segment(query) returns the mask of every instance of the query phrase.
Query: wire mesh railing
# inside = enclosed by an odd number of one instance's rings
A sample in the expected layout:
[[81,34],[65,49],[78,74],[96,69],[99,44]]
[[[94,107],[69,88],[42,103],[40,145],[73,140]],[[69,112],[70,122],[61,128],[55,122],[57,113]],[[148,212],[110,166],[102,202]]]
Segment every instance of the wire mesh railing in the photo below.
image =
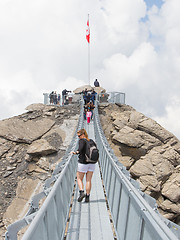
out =
[[141,193],[138,183],[130,177],[130,174],[120,162],[114,154],[107,141],[102,130],[98,113],[98,106],[96,105],[94,117],[94,122],[96,142],[100,151],[100,166],[107,197],[117,237],[120,240],[130,240],[134,239],[149,240],[155,239],[160,240],[176,240],[180,239],[180,226],[179,226],[168,220],[163,218],[159,213],[157,209],[156,200],[142,192]]
[[[56,167],[52,174],[51,178],[47,179],[44,184],[44,191],[34,196],[32,199],[30,207],[25,217],[22,219],[12,224],[7,227],[7,231],[5,235],[5,240],[17,240],[17,236],[19,231],[26,226],[30,224],[22,239],[32,239],[45,240],[51,239],[55,240],[63,239],[64,234],[69,211],[70,201],[74,184],[76,170],[77,160],[74,155],[71,155],[70,152],[77,148],[78,141],[77,134],[77,130],[83,128],[83,103],[81,100],[81,107],[79,119],[76,130],[73,137],[71,142],[62,160]],[[46,196],[46,199],[40,209],[39,207],[39,201]]]

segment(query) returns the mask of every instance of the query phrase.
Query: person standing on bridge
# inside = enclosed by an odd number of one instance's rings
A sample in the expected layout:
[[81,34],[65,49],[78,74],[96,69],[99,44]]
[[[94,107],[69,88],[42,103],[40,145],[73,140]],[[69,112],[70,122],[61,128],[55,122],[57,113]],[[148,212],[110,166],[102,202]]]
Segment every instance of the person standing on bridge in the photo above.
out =
[[91,119],[92,113],[90,109],[90,107],[88,107],[88,109],[86,113],[87,123],[89,124]]
[[[77,134],[79,138],[79,147],[77,151],[76,152],[72,152],[72,154],[78,154],[79,156],[77,172],[77,181],[79,189],[79,193],[78,202],[81,202],[85,197],[85,202],[89,202],[89,198],[91,189],[91,181],[96,164],[92,163],[87,163],[85,154],[86,152],[86,142],[91,140],[88,137],[88,135],[85,129],[82,129],[78,131]],[[84,189],[83,180],[85,173],[86,175],[86,194],[84,193]]]

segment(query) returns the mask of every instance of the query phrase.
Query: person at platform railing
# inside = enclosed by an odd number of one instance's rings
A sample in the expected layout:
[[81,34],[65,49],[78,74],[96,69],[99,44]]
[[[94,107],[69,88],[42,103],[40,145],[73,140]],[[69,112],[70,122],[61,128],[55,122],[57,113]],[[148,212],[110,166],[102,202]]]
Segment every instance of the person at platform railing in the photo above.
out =
[[54,91],[53,91],[49,94],[50,104],[53,104],[53,99]]
[[[79,147],[77,151],[75,152],[70,152],[73,154],[78,154],[79,156],[77,172],[77,181],[79,189],[79,193],[78,202],[81,202],[85,197],[85,202],[89,202],[90,193],[91,189],[91,181],[96,164],[94,163],[88,163],[86,160],[86,147],[87,141],[94,141],[90,139],[89,140],[88,135],[85,129],[82,129],[78,131],[77,134],[79,138]],[[84,193],[84,189],[83,180],[85,173],[86,175],[86,194]]]
[[62,105],[64,105],[68,104],[67,94],[72,91],[68,91],[67,89],[64,89],[62,92]]

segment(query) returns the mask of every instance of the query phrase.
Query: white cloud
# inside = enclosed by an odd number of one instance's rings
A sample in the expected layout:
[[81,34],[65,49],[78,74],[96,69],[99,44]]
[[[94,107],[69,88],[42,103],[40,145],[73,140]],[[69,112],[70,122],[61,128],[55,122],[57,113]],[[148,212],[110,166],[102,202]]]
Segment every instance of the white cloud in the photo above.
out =
[[[65,88],[71,90],[88,83],[88,48],[85,36],[86,28],[87,14],[90,13],[90,22],[91,42],[90,46],[91,68],[91,83],[93,84],[95,78],[98,78],[102,86],[109,90],[122,91],[126,93],[127,104],[131,105],[148,116],[158,119],[169,127],[180,114],[173,99],[179,95],[180,83],[179,79],[180,73],[180,20],[179,16],[180,0],[165,0],[161,8],[155,6],[148,8],[143,0],[97,0],[87,1],[79,0],[75,1],[49,0],[1,0],[0,5],[0,78],[1,83],[0,98],[2,103],[0,107],[0,119],[21,113],[26,106],[35,102],[43,102],[43,92],[55,91],[60,92]],[[178,124],[176,128],[169,129],[180,137]]]
[[161,117],[155,116],[152,117],[165,128],[170,131],[170,132],[175,133],[176,136],[180,136],[180,123],[179,119],[180,113],[180,98],[179,96],[175,96],[171,99],[170,99],[169,103],[166,107],[166,115]]

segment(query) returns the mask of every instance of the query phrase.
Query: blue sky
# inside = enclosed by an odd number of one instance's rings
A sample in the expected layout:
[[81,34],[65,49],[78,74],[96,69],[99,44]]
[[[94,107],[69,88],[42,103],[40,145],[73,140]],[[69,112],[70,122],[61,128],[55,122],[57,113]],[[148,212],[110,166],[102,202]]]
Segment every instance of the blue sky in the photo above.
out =
[[160,0],[143,0],[145,1],[148,8],[150,8],[154,5],[156,5],[159,9],[161,7],[164,1]]

